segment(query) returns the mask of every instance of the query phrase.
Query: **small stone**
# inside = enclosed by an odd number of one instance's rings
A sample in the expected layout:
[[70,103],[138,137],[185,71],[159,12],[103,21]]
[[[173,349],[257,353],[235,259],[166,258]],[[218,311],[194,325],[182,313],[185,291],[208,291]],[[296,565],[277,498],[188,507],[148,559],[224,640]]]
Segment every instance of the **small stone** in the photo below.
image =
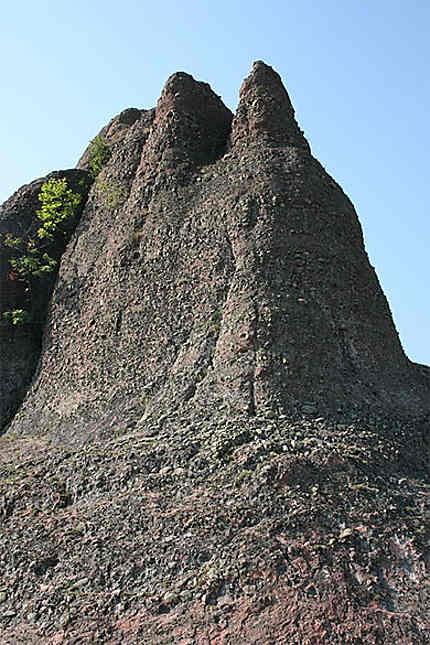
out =
[[339,539],[343,539],[353,534],[353,530],[349,528],[345,528],[341,533],[340,532]]
[[172,592],[167,592],[163,597],[163,602],[167,604],[168,605],[174,603],[177,598],[176,594]]
[[307,414],[312,414],[316,412],[316,407],[314,403],[309,402],[305,402],[302,406],[302,413]]

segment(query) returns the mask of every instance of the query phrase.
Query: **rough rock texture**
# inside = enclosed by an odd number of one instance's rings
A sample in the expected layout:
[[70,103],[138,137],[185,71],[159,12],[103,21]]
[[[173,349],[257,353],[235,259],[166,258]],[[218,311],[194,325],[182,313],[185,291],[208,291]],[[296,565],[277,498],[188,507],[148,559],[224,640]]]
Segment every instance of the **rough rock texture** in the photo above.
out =
[[291,103],[278,75],[264,63],[257,63],[241,88],[239,105],[235,119],[208,86],[181,72],[169,78],[155,111],[127,111],[112,121],[104,135],[114,143],[109,163],[92,188],[81,222],[66,251],[52,301],[39,372],[15,427],[20,433],[37,425],[39,433],[76,442],[105,429],[107,420],[133,428],[138,421],[180,410],[194,412],[200,407],[225,405],[251,415],[269,407],[281,413],[316,412],[394,407],[410,411],[428,407],[428,382],[404,355],[384,296],[365,252],[361,229],[352,204],[312,155],[295,119]]
[[[259,61],[241,87],[239,107],[234,117],[207,85],[181,72],[168,79],[155,110],[124,110],[100,132],[112,150],[110,160],[92,186],[79,224],[63,255],[44,330],[43,347],[34,381],[2,442],[1,476],[4,531],[0,540],[0,563],[5,575],[0,600],[5,643],[73,643],[77,642],[210,644],[427,643],[430,636],[429,591],[429,437],[430,381],[428,368],[411,363],[402,350],[387,303],[365,251],[360,225],[351,202],[312,156],[278,74]],[[90,164],[87,150],[77,166],[85,171]]]
[[0,544],[0,643],[42,645],[87,643],[206,645],[263,645],[372,644],[427,645],[430,638],[430,585],[429,576],[430,500],[428,423],[385,417],[346,425],[321,419],[293,422],[284,418],[228,416],[220,412],[196,423],[178,416],[134,432],[78,450],[55,447],[44,439],[4,437],[0,442],[1,519]]
[[[47,308],[58,271],[53,272],[42,279],[33,279],[31,298],[23,282],[12,278],[9,262],[12,252],[4,246],[0,246],[0,312],[16,309],[32,310],[33,323],[17,327],[0,323],[0,430],[4,427],[16,410],[24,395],[29,384],[39,357],[41,348],[41,340]],[[2,205],[0,212],[0,235],[10,233],[16,237],[25,237],[26,232],[37,228],[37,211],[41,206],[38,196],[42,186],[47,180],[65,178],[70,189],[82,195],[83,205],[87,197],[90,181],[87,172],[73,169],[53,172],[46,177],[38,179],[20,189]],[[78,217],[71,226],[48,250],[52,258],[58,261],[65,249]]]

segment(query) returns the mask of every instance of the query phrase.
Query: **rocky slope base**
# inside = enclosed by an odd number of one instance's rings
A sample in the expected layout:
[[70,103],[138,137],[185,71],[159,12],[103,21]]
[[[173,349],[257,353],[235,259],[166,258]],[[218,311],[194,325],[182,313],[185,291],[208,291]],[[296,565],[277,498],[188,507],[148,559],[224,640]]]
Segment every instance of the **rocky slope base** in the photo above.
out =
[[220,414],[194,422],[178,417],[77,451],[53,446],[44,439],[1,439],[2,530],[0,536],[1,589],[0,596],[1,643],[49,644],[102,643],[191,644],[268,644],[313,645],[319,643],[425,645],[430,639],[429,526],[428,423],[386,418],[343,424],[317,419],[294,422],[278,417],[234,418]]
[[[2,327],[0,336],[2,436],[0,440],[0,643],[129,643],[193,645],[214,644],[422,644],[430,642],[429,459],[430,368],[411,363],[403,352],[386,300],[364,248],[361,228],[351,202],[312,155],[278,74],[259,61],[241,87],[239,106],[234,117],[207,85],[182,72],[169,77],[155,110],[126,109],[101,130],[100,136],[110,150],[110,158],[96,179],[91,174],[91,149],[86,150],[76,169],[59,173],[86,183],[85,203],[76,228],[58,251],[60,267],[38,299],[40,327]],[[35,214],[42,180],[23,188],[2,207],[0,227],[20,226]],[[9,280],[7,252],[0,251],[0,291],[2,306],[19,305],[25,296]]]

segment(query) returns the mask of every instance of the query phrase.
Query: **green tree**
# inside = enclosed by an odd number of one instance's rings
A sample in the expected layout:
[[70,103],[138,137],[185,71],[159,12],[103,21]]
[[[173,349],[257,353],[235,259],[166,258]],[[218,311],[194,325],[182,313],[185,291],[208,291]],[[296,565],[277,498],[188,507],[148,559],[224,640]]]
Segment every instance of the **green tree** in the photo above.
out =
[[46,238],[51,241],[54,239],[54,235],[57,229],[61,224],[74,218],[82,198],[80,194],[74,192],[68,188],[66,178],[50,180],[44,184],[38,197],[42,204],[42,208],[37,212],[37,216],[41,223],[41,227],[37,230],[37,234],[40,240]]

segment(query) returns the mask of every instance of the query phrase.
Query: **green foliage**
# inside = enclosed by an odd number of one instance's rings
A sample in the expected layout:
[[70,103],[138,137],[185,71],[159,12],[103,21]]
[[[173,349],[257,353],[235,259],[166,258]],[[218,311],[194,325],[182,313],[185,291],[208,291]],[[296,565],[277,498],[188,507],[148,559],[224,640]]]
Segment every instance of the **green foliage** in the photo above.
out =
[[41,209],[37,211],[37,217],[41,224],[35,234],[30,232],[23,238],[19,237],[13,237],[9,232],[4,235],[3,245],[17,252],[10,260],[13,278],[27,282],[31,276],[41,277],[44,273],[52,272],[56,266],[56,262],[44,249],[49,243],[53,241],[56,233],[63,223],[68,222],[74,217],[82,197],[68,188],[66,178],[49,180],[43,184],[38,198],[42,205]]
[[5,321],[9,322],[14,325],[22,324],[29,321],[30,315],[28,311],[21,309],[14,309],[16,310],[6,311],[2,313],[2,317]]
[[37,234],[40,240],[46,238],[52,241],[55,233],[60,224],[67,220],[71,220],[74,216],[81,201],[81,195],[67,188],[67,182],[65,178],[60,179],[52,179],[43,184],[41,191],[38,197],[42,204],[42,208],[37,213],[37,217],[42,223],[41,227],[37,230]]
[[88,153],[89,151],[90,174],[94,180],[99,175],[102,169],[106,164],[111,156],[111,152],[105,140],[102,136],[98,135],[90,142]]
[[211,318],[212,327],[212,331],[213,331],[215,335],[218,335],[220,331],[222,319],[222,315],[220,311],[216,310],[213,314]]
[[122,186],[119,182],[101,178],[97,180],[96,187],[97,193],[104,199],[105,205],[111,208],[117,208],[127,197],[127,192],[124,186]]
[[53,271],[56,265],[56,261],[47,254],[46,252],[41,255],[38,249],[31,250],[29,255],[24,255],[17,257],[10,258],[10,264],[13,270],[12,275],[21,280],[26,281],[30,275],[39,277],[45,273]]
[[3,245],[10,248],[15,249],[21,249],[23,244],[23,239],[18,237],[19,238],[14,238],[10,233],[6,233],[4,236]]
[[[40,225],[36,230],[33,223],[23,237],[15,237],[9,233],[4,234],[2,242],[3,246],[13,250],[14,254],[9,260],[11,271],[9,275],[10,279],[26,283],[27,292],[31,293],[32,278],[42,276],[53,271],[57,264],[56,260],[50,256],[46,250],[49,245],[54,242],[59,232],[65,232],[64,225],[69,223],[75,216],[82,199],[81,195],[68,188],[66,178],[52,179],[44,183],[38,196],[42,208],[36,212]],[[19,309],[3,312],[2,318],[14,325],[21,324],[28,321],[30,316],[27,311]]]

